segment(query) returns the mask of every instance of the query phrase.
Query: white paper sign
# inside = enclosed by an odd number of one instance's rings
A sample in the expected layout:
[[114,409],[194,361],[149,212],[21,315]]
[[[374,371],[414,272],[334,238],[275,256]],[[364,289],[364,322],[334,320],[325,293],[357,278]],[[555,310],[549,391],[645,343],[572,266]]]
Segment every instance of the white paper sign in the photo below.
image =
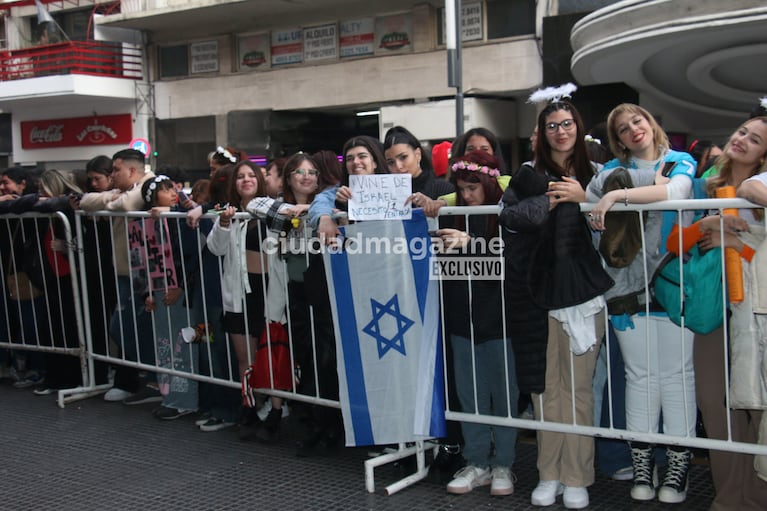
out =
[[338,56],[338,37],[336,23],[327,25],[309,28],[304,29],[303,35],[304,49],[304,62],[310,62],[327,59],[336,59]]
[[406,199],[412,194],[412,176],[408,174],[375,174],[371,175],[350,175],[349,178],[352,195],[348,205],[349,219],[354,220],[378,220],[395,219],[399,220],[410,219],[412,214],[411,204],[405,204]]
[[190,44],[190,54],[191,60],[190,73],[193,74],[215,72],[219,71],[219,60],[218,41],[206,41]]

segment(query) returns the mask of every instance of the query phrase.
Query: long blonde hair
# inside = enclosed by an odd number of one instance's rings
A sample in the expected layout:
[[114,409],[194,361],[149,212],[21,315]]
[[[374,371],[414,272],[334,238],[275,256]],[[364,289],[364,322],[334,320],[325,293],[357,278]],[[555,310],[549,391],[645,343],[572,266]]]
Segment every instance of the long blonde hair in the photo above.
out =
[[619,116],[625,113],[642,116],[647,120],[652,129],[655,148],[654,158],[659,158],[662,154],[664,150],[670,148],[670,143],[667,135],[650,112],[643,108],[635,104],[629,103],[622,103],[614,108],[610,113],[607,120],[608,138],[610,148],[615,157],[619,159],[622,164],[628,164],[631,153],[620,141],[617,131],[616,123]]
[[71,192],[76,192],[81,193],[82,191],[75,183],[71,176],[63,172],[56,169],[48,169],[43,172],[39,179],[38,188],[52,198]]

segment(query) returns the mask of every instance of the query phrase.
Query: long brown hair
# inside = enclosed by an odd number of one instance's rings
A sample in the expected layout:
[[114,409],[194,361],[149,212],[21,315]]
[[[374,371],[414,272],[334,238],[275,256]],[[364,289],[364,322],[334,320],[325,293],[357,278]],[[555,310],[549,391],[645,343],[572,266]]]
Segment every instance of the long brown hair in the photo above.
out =
[[[731,180],[733,169],[732,161],[728,154],[728,150],[731,145],[732,135],[724,147],[722,154],[716,160],[714,164],[717,170],[716,174],[707,180],[706,186],[709,197],[715,197],[715,190],[720,187],[724,186]],[[767,170],[767,150],[762,156],[760,161],[750,172],[749,177],[759,174]],[[748,120],[740,125],[735,131],[736,132],[740,130],[749,124],[760,121],[767,126],[767,116],[760,116]],[[753,211],[756,214],[762,214],[762,209]]]
[[[305,161],[310,162],[319,172],[319,168],[314,159],[308,154],[301,152],[299,152],[290,157],[286,162],[283,169],[282,179],[283,183],[283,198],[286,203],[292,204],[296,204],[296,198],[290,184],[290,178],[294,171]],[[316,193],[316,192],[307,197],[310,204]],[[318,185],[319,183],[319,173],[318,175]]]
[[237,179],[237,174],[242,167],[248,167],[254,171],[255,176],[257,183],[256,197],[262,197],[266,195],[266,185],[264,176],[260,166],[253,162],[246,160],[238,163],[233,167],[232,174],[230,178],[229,199],[230,205],[235,206],[239,209],[242,207],[242,199],[238,192],[236,187]]
[[[573,169],[575,177],[585,190],[594,174],[585,140],[586,133],[582,118],[573,104],[566,100],[560,100],[549,104],[539,113],[537,124],[538,132],[535,150],[535,171],[552,173],[560,177],[569,176],[568,169]],[[566,161],[566,168],[562,167],[554,161],[551,146],[546,135],[546,120],[549,115],[560,110],[568,111],[572,116],[576,126],[575,144],[572,153]]]

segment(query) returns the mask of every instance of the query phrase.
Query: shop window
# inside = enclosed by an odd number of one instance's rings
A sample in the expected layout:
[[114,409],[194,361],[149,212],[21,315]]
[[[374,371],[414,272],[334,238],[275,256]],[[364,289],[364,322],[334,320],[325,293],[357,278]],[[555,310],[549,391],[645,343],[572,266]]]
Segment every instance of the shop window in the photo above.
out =
[[188,45],[180,45],[176,46],[159,47],[159,71],[160,78],[167,78],[185,76],[189,76],[189,49]]
[[535,34],[535,26],[536,4],[535,0],[487,0],[486,4],[487,18],[487,39],[496,39],[531,34]]

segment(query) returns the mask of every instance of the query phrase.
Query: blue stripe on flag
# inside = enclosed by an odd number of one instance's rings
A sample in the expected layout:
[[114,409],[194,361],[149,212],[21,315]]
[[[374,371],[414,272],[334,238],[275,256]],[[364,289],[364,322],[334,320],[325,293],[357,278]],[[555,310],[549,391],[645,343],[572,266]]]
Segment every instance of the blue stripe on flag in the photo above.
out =
[[443,384],[444,380],[443,350],[442,343],[441,324],[438,324],[438,338],[436,344],[436,361],[434,371],[434,389],[432,395],[432,403],[430,417],[430,425],[429,436],[436,438],[441,438],[447,436],[445,417],[445,410],[446,404]]
[[[428,290],[430,281],[429,276],[429,256],[428,251],[431,245],[431,240],[428,233],[428,227],[425,216],[421,210],[412,212],[412,219],[402,221],[403,227],[408,245],[410,258],[413,270],[414,284],[418,301],[421,320],[423,323]],[[422,241],[421,245],[426,253],[421,255],[420,259],[416,259],[410,248],[412,238],[420,238]]]
[[343,344],[343,355],[350,409],[355,438],[354,445],[374,445],[374,440],[367,399],[358,332],[348,262],[348,254],[344,251],[330,256],[331,268],[335,293],[339,330],[336,338]]

